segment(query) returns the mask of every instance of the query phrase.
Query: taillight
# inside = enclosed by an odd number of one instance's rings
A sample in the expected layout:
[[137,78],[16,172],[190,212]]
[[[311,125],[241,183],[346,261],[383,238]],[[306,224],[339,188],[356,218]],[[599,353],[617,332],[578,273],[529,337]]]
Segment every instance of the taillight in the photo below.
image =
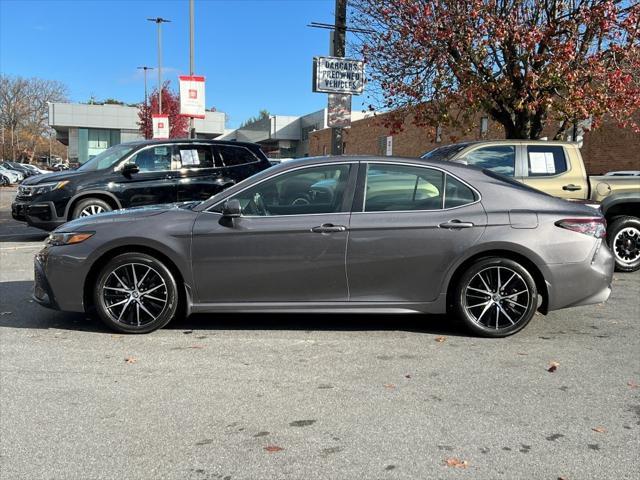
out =
[[556,226],[573,231],[598,238],[604,238],[606,235],[606,220],[602,217],[594,217],[592,218],[575,218],[559,220],[555,224]]

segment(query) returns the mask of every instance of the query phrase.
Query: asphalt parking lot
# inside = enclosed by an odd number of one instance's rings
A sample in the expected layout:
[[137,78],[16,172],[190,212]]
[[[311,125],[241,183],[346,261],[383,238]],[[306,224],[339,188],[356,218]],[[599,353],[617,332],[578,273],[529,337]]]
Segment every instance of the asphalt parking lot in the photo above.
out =
[[115,335],[84,315],[53,312],[31,301],[32,259],[46,235],[11,220],[9,206],[16,189],[2,188],[0,192],[0,479],[400,479],[637,479],[640,442],[640,274],[615,274],[613,294],[607,304],[576,308],[537,316],[524,331],[508,339],[492,340],[470,337],[443,316],[211,315],[193,317],[146,336]]

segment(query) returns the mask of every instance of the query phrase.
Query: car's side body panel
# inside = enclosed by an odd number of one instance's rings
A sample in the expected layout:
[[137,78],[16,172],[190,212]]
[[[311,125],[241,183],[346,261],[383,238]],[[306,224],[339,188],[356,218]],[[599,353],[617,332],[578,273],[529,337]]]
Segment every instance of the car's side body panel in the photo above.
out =
[[[613,266],[611,254],[600,239],[556,227],[556,221],[565,218],[598,216],[592,209],[540,193],[520,184],[513,185],[477,169],[459,165],[414,160],[364,157],[355,159],[310,159],[303,162],[289,162],[257,175],[192,208],[151,207],[117,212],[68,223],[64,230],[96,231],[95,236],[79,245],[46,248],[39,256],[58,309],[80,311],[84,308],[83,293],[91,271],[115,251],[152,250],[172,264],[184,281],[189,312],[238,311],[426,312],[446,313],[447,297],[460,267],[476,256],[502,252],[526,259],[537,270],[546,288],[548,310],[607,299]],[[231,219],[213,210],[231,197],[275,175],[332,162],[353,164],[343,203],[344,210],[329,214],[252,216]],[[442,170],[479,191],[478,200],[460,208],[406,212],[362,212],[363,185],[356,185],[357,174],[367,162],[405,164]],[[311,231],[318,223],[346,227],[332,232]],[[453,229],[441,226],[455,220],[472,224],[469,228]]]

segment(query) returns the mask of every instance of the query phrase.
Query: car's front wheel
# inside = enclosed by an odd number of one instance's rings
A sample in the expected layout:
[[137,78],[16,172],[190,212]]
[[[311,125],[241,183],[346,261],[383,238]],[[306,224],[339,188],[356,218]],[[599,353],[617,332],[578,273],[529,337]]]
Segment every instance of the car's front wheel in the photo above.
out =
[[76,219],[82,217],[94,215],[101,213],[112,211],[112,207],[106,202],[98,198],[88,198],[80,201],[74,208],[72,214],[72,219]]
[[494,257],[480,259],[471,265],[461,276],[455,288],[453,300],[454,308],[458,316],[469,330],[479,335],[487,337],[504,337],[518,332],[527,325],[535,313],[538,303],[538,294],[535,282],[530,273],[524,267],[514,260]]
[[141,253],[126,253],[114,257],[103,267],[98,276],[93,294],[94,306],[99,317],[106,325],[115,330],[126,333],[146,333],[163,327],[177,315],[179,301],[178,286],[174,276],[164,263],[149,255]]
[[617,270],[624,272],[632,272],[640,269],[640,219],[632,216],[624,216],[617,219],[610,224],[608,235],[609,245],[614,255]]

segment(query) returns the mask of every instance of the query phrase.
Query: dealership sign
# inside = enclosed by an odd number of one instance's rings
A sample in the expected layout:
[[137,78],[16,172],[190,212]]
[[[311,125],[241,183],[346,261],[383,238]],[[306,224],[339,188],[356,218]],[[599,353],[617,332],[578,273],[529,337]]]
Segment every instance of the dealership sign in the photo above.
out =
[[358,95],[362,93],[364,89],[364,62],[356,60],[338,57],[314,57],[313,64],[313,91],[323,93],[334,93]]
[[152,114],[153,132],[153,139],[169,139],[169,119],[168,115],[164,114]]
[[205,117],[205,78],[202,76],[179,76],[180,94],[180,114],[185,116],[204,119]]

